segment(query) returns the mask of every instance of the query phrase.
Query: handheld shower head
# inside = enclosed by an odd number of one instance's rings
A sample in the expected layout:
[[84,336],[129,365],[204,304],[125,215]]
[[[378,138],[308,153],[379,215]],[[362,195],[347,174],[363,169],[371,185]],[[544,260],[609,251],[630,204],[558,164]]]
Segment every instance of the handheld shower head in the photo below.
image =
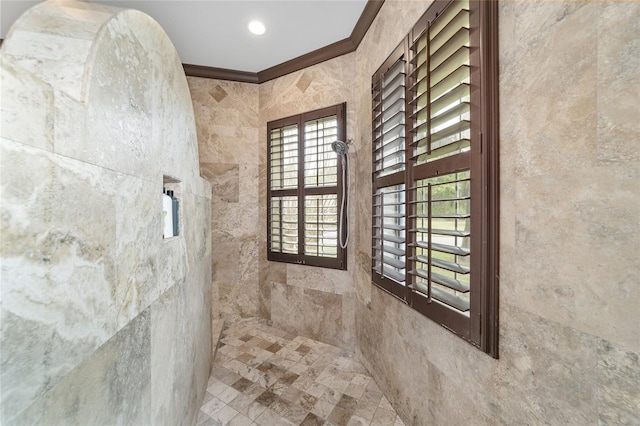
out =
[[348,142],[341,141],[339,140],[335,140],[331,145],[332,149],[336,154],[340,156],[345,155],[348,153]]
[[346,141],[336,140],[331,145],[332,150],[336,153],[339,158],[342,165],[342,198],[340,210],[340,219],[338,223],[338,242],[341,248],[346,249],[349,238],[348,228],[346,232],[346,236],[344,236],[343,227],[345,214],[348,209],[348,204],[347,197],[349,176],[348,175],[348,152],[350,140]]

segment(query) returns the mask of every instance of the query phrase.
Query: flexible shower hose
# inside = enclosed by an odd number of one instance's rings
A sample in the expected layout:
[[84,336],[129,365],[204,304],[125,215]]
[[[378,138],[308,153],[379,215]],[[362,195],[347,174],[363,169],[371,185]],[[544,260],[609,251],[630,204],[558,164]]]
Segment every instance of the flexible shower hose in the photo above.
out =
[[341,155],[342,159],[342,171],[343,175],[342,184],[343,185],[340,216],[339,227],[339,243],[341,248],[344,249],[347,247],[349,237],[348,225],[344,234],[346,234],[345,240],[343,244],[343,232],[344,218],[345,212],[348,208],[348,202],[347,195],[349,175],[348,170],[348,162],[347,153]]

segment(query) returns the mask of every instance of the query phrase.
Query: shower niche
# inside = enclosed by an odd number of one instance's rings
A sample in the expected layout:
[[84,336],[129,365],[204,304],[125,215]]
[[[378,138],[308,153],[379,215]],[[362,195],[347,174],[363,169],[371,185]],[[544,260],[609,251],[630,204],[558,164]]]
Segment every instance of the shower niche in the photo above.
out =
[[163,175],[162,206],[162,212],[161,229],[163,242],[179,237],[181,233],[181,224],[182,216],[181,201],[182,197],[181,190],[181,180],[167,175]]

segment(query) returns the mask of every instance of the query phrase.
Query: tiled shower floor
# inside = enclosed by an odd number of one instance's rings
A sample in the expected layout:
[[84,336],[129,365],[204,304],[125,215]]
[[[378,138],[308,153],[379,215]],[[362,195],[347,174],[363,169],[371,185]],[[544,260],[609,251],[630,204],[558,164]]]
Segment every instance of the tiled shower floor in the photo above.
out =
[[198,421],[198,425],[253,425],[269,426],[278,425],[350,425],[400,426],[404,425],[378,387],[362,366],[341,349],[300,336],[296,336],[266,325],[261,319],[245,319],[226,326],[222,335]]

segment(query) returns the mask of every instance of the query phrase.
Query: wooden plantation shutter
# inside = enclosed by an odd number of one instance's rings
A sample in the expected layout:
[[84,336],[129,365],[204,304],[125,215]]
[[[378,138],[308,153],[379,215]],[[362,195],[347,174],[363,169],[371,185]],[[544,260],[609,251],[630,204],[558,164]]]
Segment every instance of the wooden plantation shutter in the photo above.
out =
[[413,253],[409,274],[412,293],[411,302],[421,312],[451,329],[468,340],[474,331],[471,325],[471,282],[473,275],[471,257],[481,251],[474,233],[482,217],[471,217],[471,205],[475,203],[470,184],[479,170],[471,170],[471,144],[479,142],[478,138],[472,136],[470,110],[470,13],[468,1],[457,1],[448,4],[443,10],[434,10],[425,17],[424,28],[417,27],[418,34],[412,41],[411,50],[412,62],[410,102],[412,113],[411,117],[413,181],[412,188],[414,202],[411,207],[410,230]]
[[[421,18],[405,41],[373,77],[373,262],[373,282],[403,299],[413,308],[497,358],[497,278],[498,262],[497,239],[498,232],[497,97],[497,3],[490,1],[455,0],[447,2],[436,1]],[[385,132],[396,122],[384,115],[386,78],[393,68],[389,61],[405,60],[405,112],[403,125],[405,148],[403,172],[386,171],[384,160]],[[390,248],[401,254],[391,258],[388,266],[383,260],[386,254],[385,233],[395,228],[405,230],[402,252],[399,245]],[[402,194],[403,204],[388,209],[385,205],[385,189]],[[384,269],[400,264],[399,259],[407,259],[402,268],[392,269],[393,274],[385,278]],[[400,232],[392,235],[400,240]],[[400,285],[405,291],[397,291]]]
[[304,255],[337,258],[338,252],[338,163],[338,158],[331,148],[331,143],[338,139],[338,118],[335,113],[327,117],[306,118],[304,125],[304,181],[303,185],[304,203]]
[[298,159],[299,155],[298,128],[297,123],[289,124],[284,124],[279,127],[271,128],[269,132],[269,183],[270,199],[269,207],[269,227],[270,231],[269,246],[270,252],[294,255],[298,253],[299,242],[298,221]]
[[405,180],[406,166],[406,137],[405,133],[406,113],[406,92],[405,87],[406,75],[405,46],[401,45],[391,56],[374,76],[372,85],[373,107],[372,127],[373,131],[373,228],[372,242],[373,278],[376,283],[388,291],[400,297],[405,297],[406,267],[406,188]]
[[270,260],[341,269],[346,269],[346,249],[342,249],[338,243],[340,208],[339,202],[342,194],[342,167],[331,147],[332,142],[346,139],[346,103],[334,106],[267,123],[268,143],[268,259]]

